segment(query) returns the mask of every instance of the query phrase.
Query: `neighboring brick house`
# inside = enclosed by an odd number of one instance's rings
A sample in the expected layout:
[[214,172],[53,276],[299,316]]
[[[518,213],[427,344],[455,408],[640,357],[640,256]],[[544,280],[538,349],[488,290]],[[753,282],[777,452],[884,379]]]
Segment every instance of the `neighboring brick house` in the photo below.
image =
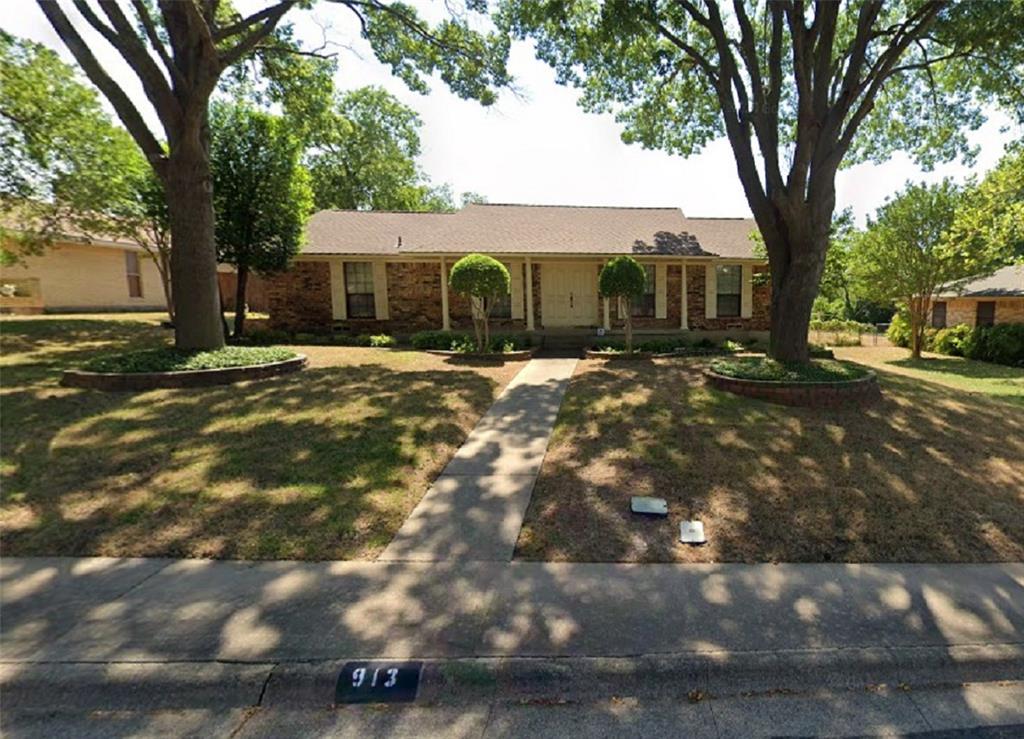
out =
[[598,296],[598,273],[608,258],[623,254],[634,255],[649,272],[649,292],[634,307],[634,325],[640,332],[661,334],[688,330],[767,331],[770,300],[766,260],[756,256],[751,238],[756,227],[751,219],[686,218],[679,209],[471,204],[451,214],[321,210],[308,223],[306,246],[288,271],[268,279],[270,322],[273,328],[301,331],[404,334],[427,329],[457,329],[471,326],[470,301],[446,288],[451,265],[465,254],[476,252],[493,255],[511,270],[511,292],[491,309],[495,330],[553,333],[619,328],[619,306]]
[[953,290],[941,290],[932,305],[932,327],[939,328],[961,324],[972,326],[1006,323],[1024,323],[1024,266],[1012,265],[1003,268],[988,276],[973,280]]

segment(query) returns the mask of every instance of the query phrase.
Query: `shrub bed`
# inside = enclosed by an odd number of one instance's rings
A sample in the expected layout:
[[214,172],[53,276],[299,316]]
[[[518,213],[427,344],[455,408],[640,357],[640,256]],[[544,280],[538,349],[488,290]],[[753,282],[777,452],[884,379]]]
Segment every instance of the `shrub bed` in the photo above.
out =
[[769,358],[753,357],[737,357],[733,358],[713,360],[710,368],[718,374],[733,378],[760,381],[796,383],[820,383],[843,382],[858,379],[869,375],[870,371],[856,365],[831,359],[815,360],[808,363],[784,363]]
[[[938,353],[1012,366],[1024,366],[1024,323],[974,327],[962,324],[937,330],[930,328],[926,329],[924,339],[924,349]],[[896,346],[909,347],[909,326],[906,318],[899,314],[894,317],[888,333],[889,340]]]
[[172,372],[218,369],[269,364],[297,357],[297,352],[281,347],[253,347],[229,346],[213,351],[186,351],[169,347],[94,358],[83,365],[82,369],[88,372],[109,373],[139,373]]
[[[469,354],[476,353],[476,343],[474,338],[464,333],[448,331],[423,331],[413,335],[410,340],[413,348],[424,350],[433,350]],[[531,348],[532,344],[530,337],[519,334],[492,335],[486,353],[505,353],[522,352]]]

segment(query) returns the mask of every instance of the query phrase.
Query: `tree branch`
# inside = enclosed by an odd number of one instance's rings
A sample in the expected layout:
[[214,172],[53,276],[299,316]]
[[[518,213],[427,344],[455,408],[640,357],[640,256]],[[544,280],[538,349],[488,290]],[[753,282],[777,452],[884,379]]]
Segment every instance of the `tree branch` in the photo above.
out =
[[[173,95],[167,79],[156,64],[115,0],[99,0],[99,5],[107,16],[116,32],[116,36],[111,43],[133,70],[141,82],[148,97],[153,104],[165,125],[180,115],[180,109]],[[76,5],[86,5],[85,0],[76,0]]]
[[184,78],[177,66],[172,60],[160,38],[154,23],[143,0],[132,0],[133,7],[142,24],[151,45],[158,53],[174,85],[179,86],[184,83]]
[[164,149],[148,127],[137,109],[122,89],[104,70],[58,4],[57,0],[38,0],[39,7],[88,77],[104,94],[110,102],[118,116],[151,164],[158,176],[163,177],[166,159]]

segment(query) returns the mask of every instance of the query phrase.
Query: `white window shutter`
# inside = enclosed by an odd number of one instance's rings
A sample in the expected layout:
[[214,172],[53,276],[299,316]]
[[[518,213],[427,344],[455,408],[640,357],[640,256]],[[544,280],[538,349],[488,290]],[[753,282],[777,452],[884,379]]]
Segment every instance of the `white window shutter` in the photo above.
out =
[[751,318],[752,314],[752,265],[743,264],[741,270],[741,318]]
[[717,278],[715,264],[708,264],[705,268],[705,317],[710,319],[717,318]]
[[667,316],[667,265],[663,264],[655,264],[655,319],[665,319]]
[[520,320],[524,318],[523,294],[523,264],[518,262],[514,262],[509,265],[511,298],[511,319]]
[[389,320],[389,312],[386,269],[386,263],[382,262],[373,262],[373,269],[375,313],[376,320]]
[[344,263],[339,260],[332,260],[330,263],[330,276],[332,307],[332,316],[334,320],[347,320],[347,308],[344,275]]

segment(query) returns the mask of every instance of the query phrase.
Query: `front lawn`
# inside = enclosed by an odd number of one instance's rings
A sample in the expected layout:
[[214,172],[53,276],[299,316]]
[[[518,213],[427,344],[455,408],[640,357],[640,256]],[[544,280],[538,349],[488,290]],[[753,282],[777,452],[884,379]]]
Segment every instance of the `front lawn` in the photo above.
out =
[[[1024,380],[1024,372],[986,365],[973,370],[981,377],[956,376],[968,389],[920,379],[931,374],[881,361],[864,362],[877,369],[883,397],[875,406],[845,410],[794,408],[743,398],[706,387],[702,377],[704,359],[664,359],[630,363],[581,362],[567,392],[517,547],[518,558],[581,561],[775,562],[872,561],[908,562],[1017,561],[1024,559],[1024,412],[998,395]],[[632,494],[667,498],[669,519],[643,519],[628,513]],[[697,548],[678,543],[679,522],[691,518],[703,520],[709,543]],[[841,358],[860,360],[867,348],[844,350]]]
[[5,320],[0,323],[2,362],[2,488],[0,523],[5,555],[79,555],[329,559],[372,557],[384,547],[479,418],[523,363],[456,365],[423,353],[347,347],[295,347],[310,358],[308,370],[272,380],[197,390],[160,390],[143,393],[109,393],[58,387],[61,371],[102,354],[164,347],[171,334],[154,323],[108,317],[83,320]]
[[995,396],[1024,406],[1024,369],[955,357],[928,353],[918,360],[912,359],[909,350],[896,347],[861,347],[835,349],[836,357],[858,362],[874,368],[945,386],[952,389]]

